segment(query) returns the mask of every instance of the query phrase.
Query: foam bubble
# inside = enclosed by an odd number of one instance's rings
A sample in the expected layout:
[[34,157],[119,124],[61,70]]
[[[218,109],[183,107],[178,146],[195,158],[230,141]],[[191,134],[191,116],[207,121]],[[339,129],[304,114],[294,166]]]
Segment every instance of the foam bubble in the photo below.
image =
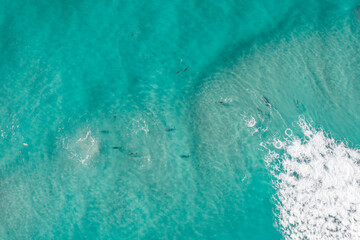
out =
[[276,193],[278,221],[286,239],[360,239],[360,229],[358,225],[360,218],[360,168],[359,164],[360,158],[360,152],[330,138],[322,131],[317,131],[302,118],[297,122],[305,136],[304,140],[294,136],[288,128],[285,133],[293,139],[275,140],[274,144],[279,150],[270,150],[266,160],[268,166],[276,179],[277,195]]

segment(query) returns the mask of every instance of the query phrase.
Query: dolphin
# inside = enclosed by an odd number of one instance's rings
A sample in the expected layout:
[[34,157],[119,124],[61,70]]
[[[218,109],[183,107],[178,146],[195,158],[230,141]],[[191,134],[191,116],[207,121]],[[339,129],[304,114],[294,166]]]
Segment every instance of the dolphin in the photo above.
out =
[[271,105],[268,99],[264,96],[263,95],[263,100],[267,106],[271,106]]

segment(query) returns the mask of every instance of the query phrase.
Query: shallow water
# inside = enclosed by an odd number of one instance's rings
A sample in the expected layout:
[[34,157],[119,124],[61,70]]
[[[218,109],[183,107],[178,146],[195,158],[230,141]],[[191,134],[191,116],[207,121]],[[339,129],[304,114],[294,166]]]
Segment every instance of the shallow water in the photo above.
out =
[[359,183],[359,158],[360,80],[360,39],[358,1],[245,1],[122,1],[19,1],[1,0],[0,7],[0,239],[356,239],[360,237],[355,223],[360,220]]

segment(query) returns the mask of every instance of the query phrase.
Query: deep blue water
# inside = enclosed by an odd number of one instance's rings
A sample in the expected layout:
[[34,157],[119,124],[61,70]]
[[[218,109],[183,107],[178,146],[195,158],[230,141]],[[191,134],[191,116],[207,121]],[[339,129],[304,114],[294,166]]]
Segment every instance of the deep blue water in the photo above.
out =
[[188,1],[136,1],[0,0],[0,239],[280,239],[359,239],[360,235],[356,225],[360,218],[360,168],[359,163],[360,121],[360,26],[358,1],[323,0],[303,1],[290,0]]

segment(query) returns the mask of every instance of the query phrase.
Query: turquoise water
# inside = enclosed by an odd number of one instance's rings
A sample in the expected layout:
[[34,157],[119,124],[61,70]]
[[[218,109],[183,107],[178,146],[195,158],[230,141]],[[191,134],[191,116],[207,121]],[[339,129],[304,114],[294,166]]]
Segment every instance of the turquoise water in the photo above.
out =
[[0,239],[359,239],[360,235],[355,222],[360,221],[359,168],[360,119],[360,31],[358,1],[329,0],[325,1],[266,0],[214,1],[34,1],[0,0]]

